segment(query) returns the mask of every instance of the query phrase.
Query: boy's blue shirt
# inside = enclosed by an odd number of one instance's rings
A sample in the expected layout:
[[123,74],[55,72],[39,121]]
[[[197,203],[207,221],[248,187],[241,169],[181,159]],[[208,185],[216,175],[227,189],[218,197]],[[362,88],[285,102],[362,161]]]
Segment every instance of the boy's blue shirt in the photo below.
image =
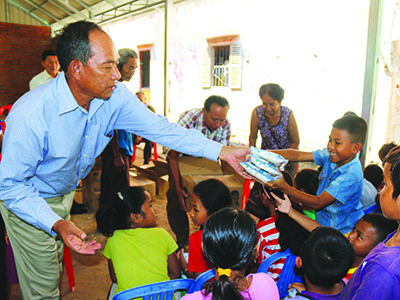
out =
[[355,224],[364,214],[362,210],[361,198],[363,177],[362,168],[359,158],[359,154],[356,155],[354,159],[340,167],[336,169],[336,164],[330,161],[328,150],[326,148],[322,150],[313,151],[314,160],[316,164],[322,167],[319,177],[319,185],[317,195],[318,197],[324,190],[335,198],[335,202],[329,205],[316,213],[316,221],[322,225],[335,228],[344,233],[350,232],[353,228]]

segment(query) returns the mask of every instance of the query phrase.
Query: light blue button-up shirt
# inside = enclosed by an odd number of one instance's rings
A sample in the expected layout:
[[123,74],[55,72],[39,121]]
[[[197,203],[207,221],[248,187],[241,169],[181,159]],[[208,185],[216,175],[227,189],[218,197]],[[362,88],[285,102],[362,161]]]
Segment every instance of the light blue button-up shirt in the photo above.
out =
[[318,151],[314,151],[313,154],[316,165],[323,166],[319,176],[320,181],[317,193],[317,197],[325,191],[335,198],[335,202],[329,205],[316,213],[316,221],[322,225],[332,227],[337,229],[343,233],[347,233],[351,231],[355,224],[364,214],[362,210],[361,197],[363,180],[363,176],[361,164],[358,153],[353,160],[339,167],[330,161],[328,149]]
[[73,190],[89,172],[94,164],[95,158],[100,155],[112,137],[114,129],[121,129],[129,131],[177,151],[214,160],[218,158],[222,145],[207,139],[198,130],[187,130],[173,123],[169,123],[166,118],[154,114],[129,91],[124,84],[118,83],[109,100],[95,99],[91,100],[89,112],[78,105],[67,84],[64,73],[60,73],[57,78],[23,95],[14,105],[6,121],[7,128],[4,136],[2,158],[0,165],[0,198],[11,212],[32,225],[53,234],[51,227],[61,218],[51,210],[44,198],[63,195]]

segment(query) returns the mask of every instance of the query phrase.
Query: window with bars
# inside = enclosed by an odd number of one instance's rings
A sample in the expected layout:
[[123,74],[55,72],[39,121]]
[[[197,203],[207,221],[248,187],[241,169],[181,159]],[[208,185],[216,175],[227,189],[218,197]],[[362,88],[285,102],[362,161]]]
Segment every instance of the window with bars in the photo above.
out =
[[212,86],[223,87],[229,87],[229,62],[230,50],[230,46],[219,46],[212,48],[213,56],[213,62],[212,66],[213,70],[212,75]]
[[[222,43],[218,37],[212,40],[208,40],[203,51],[202,74],[202,84],[203,88],[218,87],[227,87],[233,89],[241,89],[242,65],[242,48],[236,36],[231,38],[222,37]],[[214,42],[215,39],[218,42]]]

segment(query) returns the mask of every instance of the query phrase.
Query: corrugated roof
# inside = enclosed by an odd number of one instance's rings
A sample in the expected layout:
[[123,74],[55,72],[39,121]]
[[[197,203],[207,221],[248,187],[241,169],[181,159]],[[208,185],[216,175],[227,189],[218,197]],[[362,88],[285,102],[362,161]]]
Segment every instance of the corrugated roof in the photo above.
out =
[[132,15],[142,13],[146,11],[151,10],[164,5],[165,0],[76,0],[4,0],[6,9],[4,18],[6,22],[10,22],[10,7],[16,8],[28,15],[43,26],[51,26],[54,36],[67,24],[80,20],[92,21],[99,24],[103,24]]

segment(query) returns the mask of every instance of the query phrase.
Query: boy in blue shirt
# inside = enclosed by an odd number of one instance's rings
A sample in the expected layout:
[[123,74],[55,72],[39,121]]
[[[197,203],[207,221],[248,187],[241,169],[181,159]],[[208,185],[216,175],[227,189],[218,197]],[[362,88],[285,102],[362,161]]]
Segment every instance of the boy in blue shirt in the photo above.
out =
[[268,184],[271,188],[280,190],[285,193],[294,201],[301,203],[304,209],[316,209],[316,221],[323,226],[327,226],[335,228],[344,233],[350,232],[357,221],[363,216],[362,205],[360,201],[362,190],[363,175],[358,153],[359,153],[365,140],[367,125],[364,119],[354,115],[347,115],[337,120],[333,123],[327,147],[325,149],[312,152],[305,152],[292,149],[278,150],[273,150],[273,152],[278,153],[290,161],[300,162],[309,161],[313,161],[318,165],[322,167],[319,177],[320,182],[316,196],[302,192],[288,185],[282,178],[272,183]]

